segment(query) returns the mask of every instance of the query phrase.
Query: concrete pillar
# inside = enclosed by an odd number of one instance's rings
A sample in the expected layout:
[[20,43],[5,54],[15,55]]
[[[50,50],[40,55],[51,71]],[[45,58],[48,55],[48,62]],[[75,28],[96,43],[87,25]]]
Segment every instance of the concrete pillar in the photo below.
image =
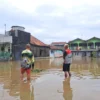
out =
[[89,49],[88,42],[87,44],[87,49]]
[[79,44],[78,42],[78,46],[79,48]]
[[12,44],[10,42],[10,53],[12,53]]
[[94,41],[93,45],[94,43],[94,48],[96,48],[95,43]]

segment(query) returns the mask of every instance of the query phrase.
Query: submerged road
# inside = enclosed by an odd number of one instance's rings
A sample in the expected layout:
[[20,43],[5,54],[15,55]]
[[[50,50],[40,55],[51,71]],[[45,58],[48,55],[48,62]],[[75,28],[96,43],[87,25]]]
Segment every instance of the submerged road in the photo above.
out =
[[37,59],[35,63],[35,68],[43,69],[44,71],[40,73],[37,74],[37,73],[31,75],[32,77],[32,78],[31,82],[24,82],[20,81],[20,63],[18,62],[1,62],[0,65],[0,100],[100,100],[100,59],[82,58],[77,56],[73,58],[73,63],[71,67],[72,77],[66,80],[64,78],[64,74],[62,71],[62,62],[63,62],[62,58],[50,59]]

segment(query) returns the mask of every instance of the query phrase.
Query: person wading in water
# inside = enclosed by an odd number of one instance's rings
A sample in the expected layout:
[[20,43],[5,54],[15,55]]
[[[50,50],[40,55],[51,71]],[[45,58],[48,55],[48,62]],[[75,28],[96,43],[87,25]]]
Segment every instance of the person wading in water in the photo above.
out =
[[22,55],[21,68],[21,77],[23,80],[23,75],[26,71],[27,75],[27,80],[30,80],[31,70],[32,69],[33,71],[34,67],[34,58],[33,53],[32,53],[30,44],[27,44],[26,47],[26,49],[22,51]]
[[69,76],[71,76],[70,70],[70,66],[72,62],[72,53],[70,49],[69,48],[68,44],[65,44],[64,47],[65,51],[64,49],[63,57],[64,61],[63,66],[63,70],[65,74],[65,78],[69,78]]

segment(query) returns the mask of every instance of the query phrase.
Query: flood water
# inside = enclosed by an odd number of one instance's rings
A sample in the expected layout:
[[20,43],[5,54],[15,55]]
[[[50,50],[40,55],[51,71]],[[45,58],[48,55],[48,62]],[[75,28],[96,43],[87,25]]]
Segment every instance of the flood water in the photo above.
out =
[[71,78],[70,78],[66,80],[64,78],[64,74],[62,71],[62,62],[63,62],[62,58],[43,59],[37,60],[35,62],[35,68],[45,69],[44,70],[44,71],[38,74],[32,74],[31,77],[32,77],[31,82],[27,82],[27,83],[20,81],[20,63],[18,62],[4,62],[0,63],[0,100],[100,100],[100,59],[96,58],[94,59],[88,58],[74,57],[73,60],[73,62],[71,66],[71,71],[72,75]]

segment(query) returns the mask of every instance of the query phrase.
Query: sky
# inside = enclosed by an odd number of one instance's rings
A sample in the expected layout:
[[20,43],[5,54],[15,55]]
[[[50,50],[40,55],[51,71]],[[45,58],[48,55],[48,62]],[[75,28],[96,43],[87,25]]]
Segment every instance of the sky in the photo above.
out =
[[4,34],[4,28],[5,30],[4,24],[6,24],[7,28],[7,30],[10,30],[12,25],[17,25],[25,27],[25,31],[30,32],[31,34],[45,43],[49,44],[52,42],[67,42],[77,38],[88,39],[95,36],[100,38],[100,0],[0,0],[0,34]]

